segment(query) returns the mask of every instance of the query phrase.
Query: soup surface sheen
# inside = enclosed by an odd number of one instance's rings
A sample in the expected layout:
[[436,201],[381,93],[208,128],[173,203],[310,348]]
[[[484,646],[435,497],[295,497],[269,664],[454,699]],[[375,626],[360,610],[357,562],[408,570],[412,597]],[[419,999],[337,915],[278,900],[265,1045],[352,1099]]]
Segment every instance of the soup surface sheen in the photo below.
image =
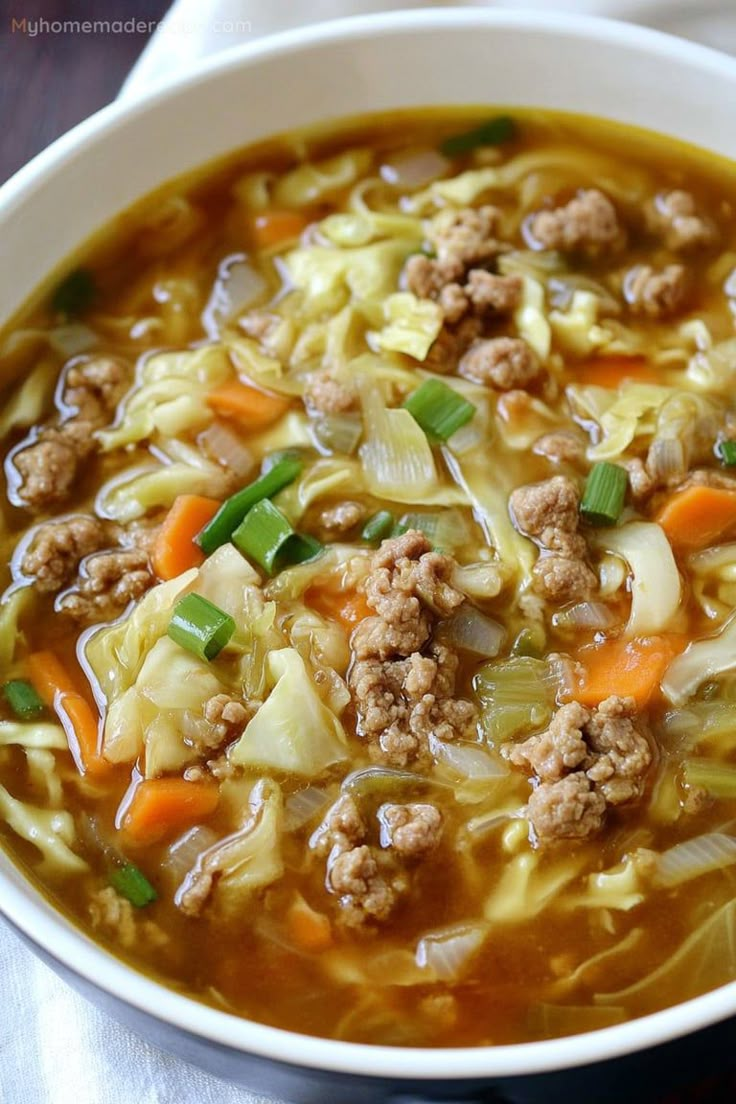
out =
[[276,139],[147,200],[112,226],[0,339],[5,484],[0,537],[7,566],[0,616],[0,831],[4,844],[60,907],[113,952],[183,992],[242,1016],[302,1032],[370,1043],[423,1046],[513,1043],[596,1029],[662,1008],[736,978],[736,235],[733,169],[700,153],[609,124],[536,112],[504,113],[423,111]]

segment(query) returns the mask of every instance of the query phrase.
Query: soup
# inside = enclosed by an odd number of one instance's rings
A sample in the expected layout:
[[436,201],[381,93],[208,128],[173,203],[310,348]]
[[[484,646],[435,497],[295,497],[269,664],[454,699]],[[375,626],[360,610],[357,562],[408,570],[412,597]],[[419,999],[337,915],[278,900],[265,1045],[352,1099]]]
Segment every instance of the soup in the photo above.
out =
[[701,153],[610,124],[542,113],[431,110],[275,139],[149,198],[96,241],[2,336],[5,594],[0,609],[0,829],[5,846],[60,908],[114,953],[182,992],[244,1017],[315,1035],[391,1045],[485,1045],[547,1038],[619,1024],[736,978],[736,412],[736,241],[732,168]]

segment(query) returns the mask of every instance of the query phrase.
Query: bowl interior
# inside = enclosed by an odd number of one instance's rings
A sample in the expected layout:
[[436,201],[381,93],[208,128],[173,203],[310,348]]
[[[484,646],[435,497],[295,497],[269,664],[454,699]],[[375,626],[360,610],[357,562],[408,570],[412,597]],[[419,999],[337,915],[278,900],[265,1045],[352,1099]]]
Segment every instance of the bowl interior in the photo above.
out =
[[[120,211],[165,181],[267,135],[336,117],[433,104],[480,104],[542,107],[615,119],[662,132],[729,157],[736,157],[733,105],[736,95],[736,66],[732,59],[650,31],[601,21],[490,11],[435,10],[356,19],[286,34],[213,59],[182,81],[133,106],[113,105],[62,138],[0,190],[0,231],[6,263],[0,267],[0,325],[65,257]],[[647,1046],[716,1021],[736,1011],[736,984],[640,1021],[570,1040],[477,1050],[411,1051],[309,1039],[244,1021],[203,1006],[143,978],[92,943],[43,900],[4,855],[0,854],[0,909],[34,941],[98,985],[176,1025],[222,1043],[304,1065],[397,1077],[444,1078],[519,1074],[577,1065]]]

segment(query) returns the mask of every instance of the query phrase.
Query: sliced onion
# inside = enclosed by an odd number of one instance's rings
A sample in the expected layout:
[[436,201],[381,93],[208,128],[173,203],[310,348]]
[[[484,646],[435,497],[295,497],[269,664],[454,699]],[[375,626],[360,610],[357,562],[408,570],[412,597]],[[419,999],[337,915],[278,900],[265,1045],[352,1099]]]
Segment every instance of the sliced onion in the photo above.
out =
[[255,458],[236,432],[221,421],[215,420],[199,437],[198,442],[205,450],[211,459],[216,461],[239,478],[246,478],[254,471],[256,464]]
[[736,838],[720,833],[708,833],[683,842],[662,853],[658,858],[654,881],[657,886],[663,888],[670,888],[713,871],[736,863]]
[[437,761],[447,767],[460,778],[485,779],[505,777],[510,772],[504,762],[493,757],[483,748],[477,744],[465,742],[454,743],[442,741],[431,735],[429,742],[431,752]]
[[266,287],[266,280],[246,260],[244,254],[236,254],[225,259],[220,263],[216,280],[208,302],[202,314],[202,321],[209,338],[216,340],[219,336],[223,324],[251,304],[262,294]]
[[378,766],[371,766],[356,770],[347,775],[342,782],[340,789],[344,792],[373,793],[383,794],[388,791],[410,787],[417,787],[435,784],[433,779],[429,779],[413,772]]
[[454,645],[477,656],[489,658],[497,655],[505,638],[505,630],[500,624],[484,614],[474,606],[465,605],[452,616],[445,626],[446,638]]
[[617,315],[621,313],[621,306],[605,286],[589,277],[579,274],[571,274],[559,276],[553,276],[550,280],[548,285],[551,305],[564,311],[569,307],[576,291],[588,291],[595,295],[600,301],[599,308],[600,312],[610,315]]
[[599,629],[603,630],[609,628],[615,623],[616,619],[609,607],[602,602],[586,601],[578,603],[554,614],[552,618],[552,623],[555,628],[572,628]]
[[166,856],[161,864],[161,869],[171,880],[174,885],[179,886],[186,876],[192,870],[200,856],[217,842],[218,838],[215,832],[208,827],[200,825],[192,828],[170,845]]
[[647,459],[647,467],[655,480],[665,481],[680,475],[684,475],[687,470],[687,461],[682,440],[678,436],[673,438],[655,439],[649,449]]
[[86,352],[99,342],[99,336],[89,327],[80,323],[71,323],[67,325],[54,328],[48,335],[49,343],[55,351],[67,358]]
[[319,451],[328,454],[338,453],[348,455],[352,454],[355,450],[362,434],[362,421],[358,416],[346,414],[334,414],[325,416],[315,421],[312,426],[312,433]]
[[331,797],[322,789],[313,786],[309,786],[287,797],[285,804],[285,822],[287,830],[292,831],[297,830],[316,817],[331,802]]
[[387,159],[380,168],[381,177],[386,182],[397,187],[416,188],[421,187],[446,174],[450,166],[446,158],[434,149],[420,149],[415,151],[400,152]]
[[507,824],[509,820],[515,817],[515,814],[507,812],[492,811],[492,812],[479,815],[470,819],[467,824],[467,829],[468,833],[474,836],[480,836],[485,835],[496,828],[501,826]]
[[432,971],[437,979],[447,981],[454,980],[460,977],[472,958],[480,949],[487,935],[487,926],[483,924],[468,924],[455,926],[439,931],[427,934],[419,940],[415,951],[417,964]]

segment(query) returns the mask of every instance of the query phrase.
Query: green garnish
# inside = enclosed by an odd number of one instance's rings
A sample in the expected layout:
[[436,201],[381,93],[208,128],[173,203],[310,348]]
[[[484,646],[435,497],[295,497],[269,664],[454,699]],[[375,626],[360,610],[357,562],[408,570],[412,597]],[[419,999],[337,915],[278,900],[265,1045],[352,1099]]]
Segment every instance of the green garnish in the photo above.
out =
[[480,146],[497,145],[509,140],[516,135],[516,124],[510,116],[501,115],[494,118],[469,131],[446,138],[440,145],[440,152],[451,159],[467,153]]
[[23,720],[30,720],[39,717],[44,711],[44,703],[32,685],[25,680],[18,679],[10,681],[3,686],[2,693],[10,707],[17,717]]
[[511,651],[514,656],[538,659],[544,655],[546,640],[544,629],[540,626],[526,627],[519,632],[512,646]]
[[211,521],[202,529],[197,538],[197,542],[204,553],[209,555],[222,545],[229,541],[248,513],[255,505],[277,493],[296,479],[302,470],[302,460],[295,455],[280,457],[267,471],[252,483],[237,492],[224,502]]
[[370,543],[377,543],[390,535],[394,526],[394,518],[390,511],[386,510],[381,510],[374,514],[366,521],[361,534],[362,539]]
[[628,479],[626,470],[620,466],[603,461],[595,464],[588,476],[580,509],[582,516],[592,525],[607,526],[616,524],[622,512]]
[[406,399],[403,405],[411,414],[430,439],[434,441],[446,441],[459,429],[472,419],[477,408],[456,391],[439,379],[428,379]]
[[715,448],[716,455],[724,466],[736,466],[736,440],[730,440],[726,439],[718,442]]
[[215,658],[232,637],[236,627],[233,618],[199,594],[188,594],[176,603],[167,631],[168,636],[178,644],[203,659],[210,660]]
[[232,536],[232,542],[247,558],[254,561],[272,576],[284,563],[299,563],[313,558],[322,550],[322,546],[315,538],[296,533],[283,513],[268,499],[264,499],[252,507]]
[[155,901],[158,895],[152,885],[141,871],[131,863],[127,863],[121,867],[113,870],[109,876],[109,882],[120,895],[128,900],[137,908],[141,908]]
[[89,307],[95,295],[95,283],[92,275],[88,270],[81,268],[70,273],[57,287],[52,295],[51,304],[55,311],[68,315],[75,315],[79,314]]
[[265,455],[261,464],[261,475],[265,475],[277,468],[285,461],[294,462],[298,462],[301,466],[303,462],[303,454],[301,450],[293,447],[276,450]]

